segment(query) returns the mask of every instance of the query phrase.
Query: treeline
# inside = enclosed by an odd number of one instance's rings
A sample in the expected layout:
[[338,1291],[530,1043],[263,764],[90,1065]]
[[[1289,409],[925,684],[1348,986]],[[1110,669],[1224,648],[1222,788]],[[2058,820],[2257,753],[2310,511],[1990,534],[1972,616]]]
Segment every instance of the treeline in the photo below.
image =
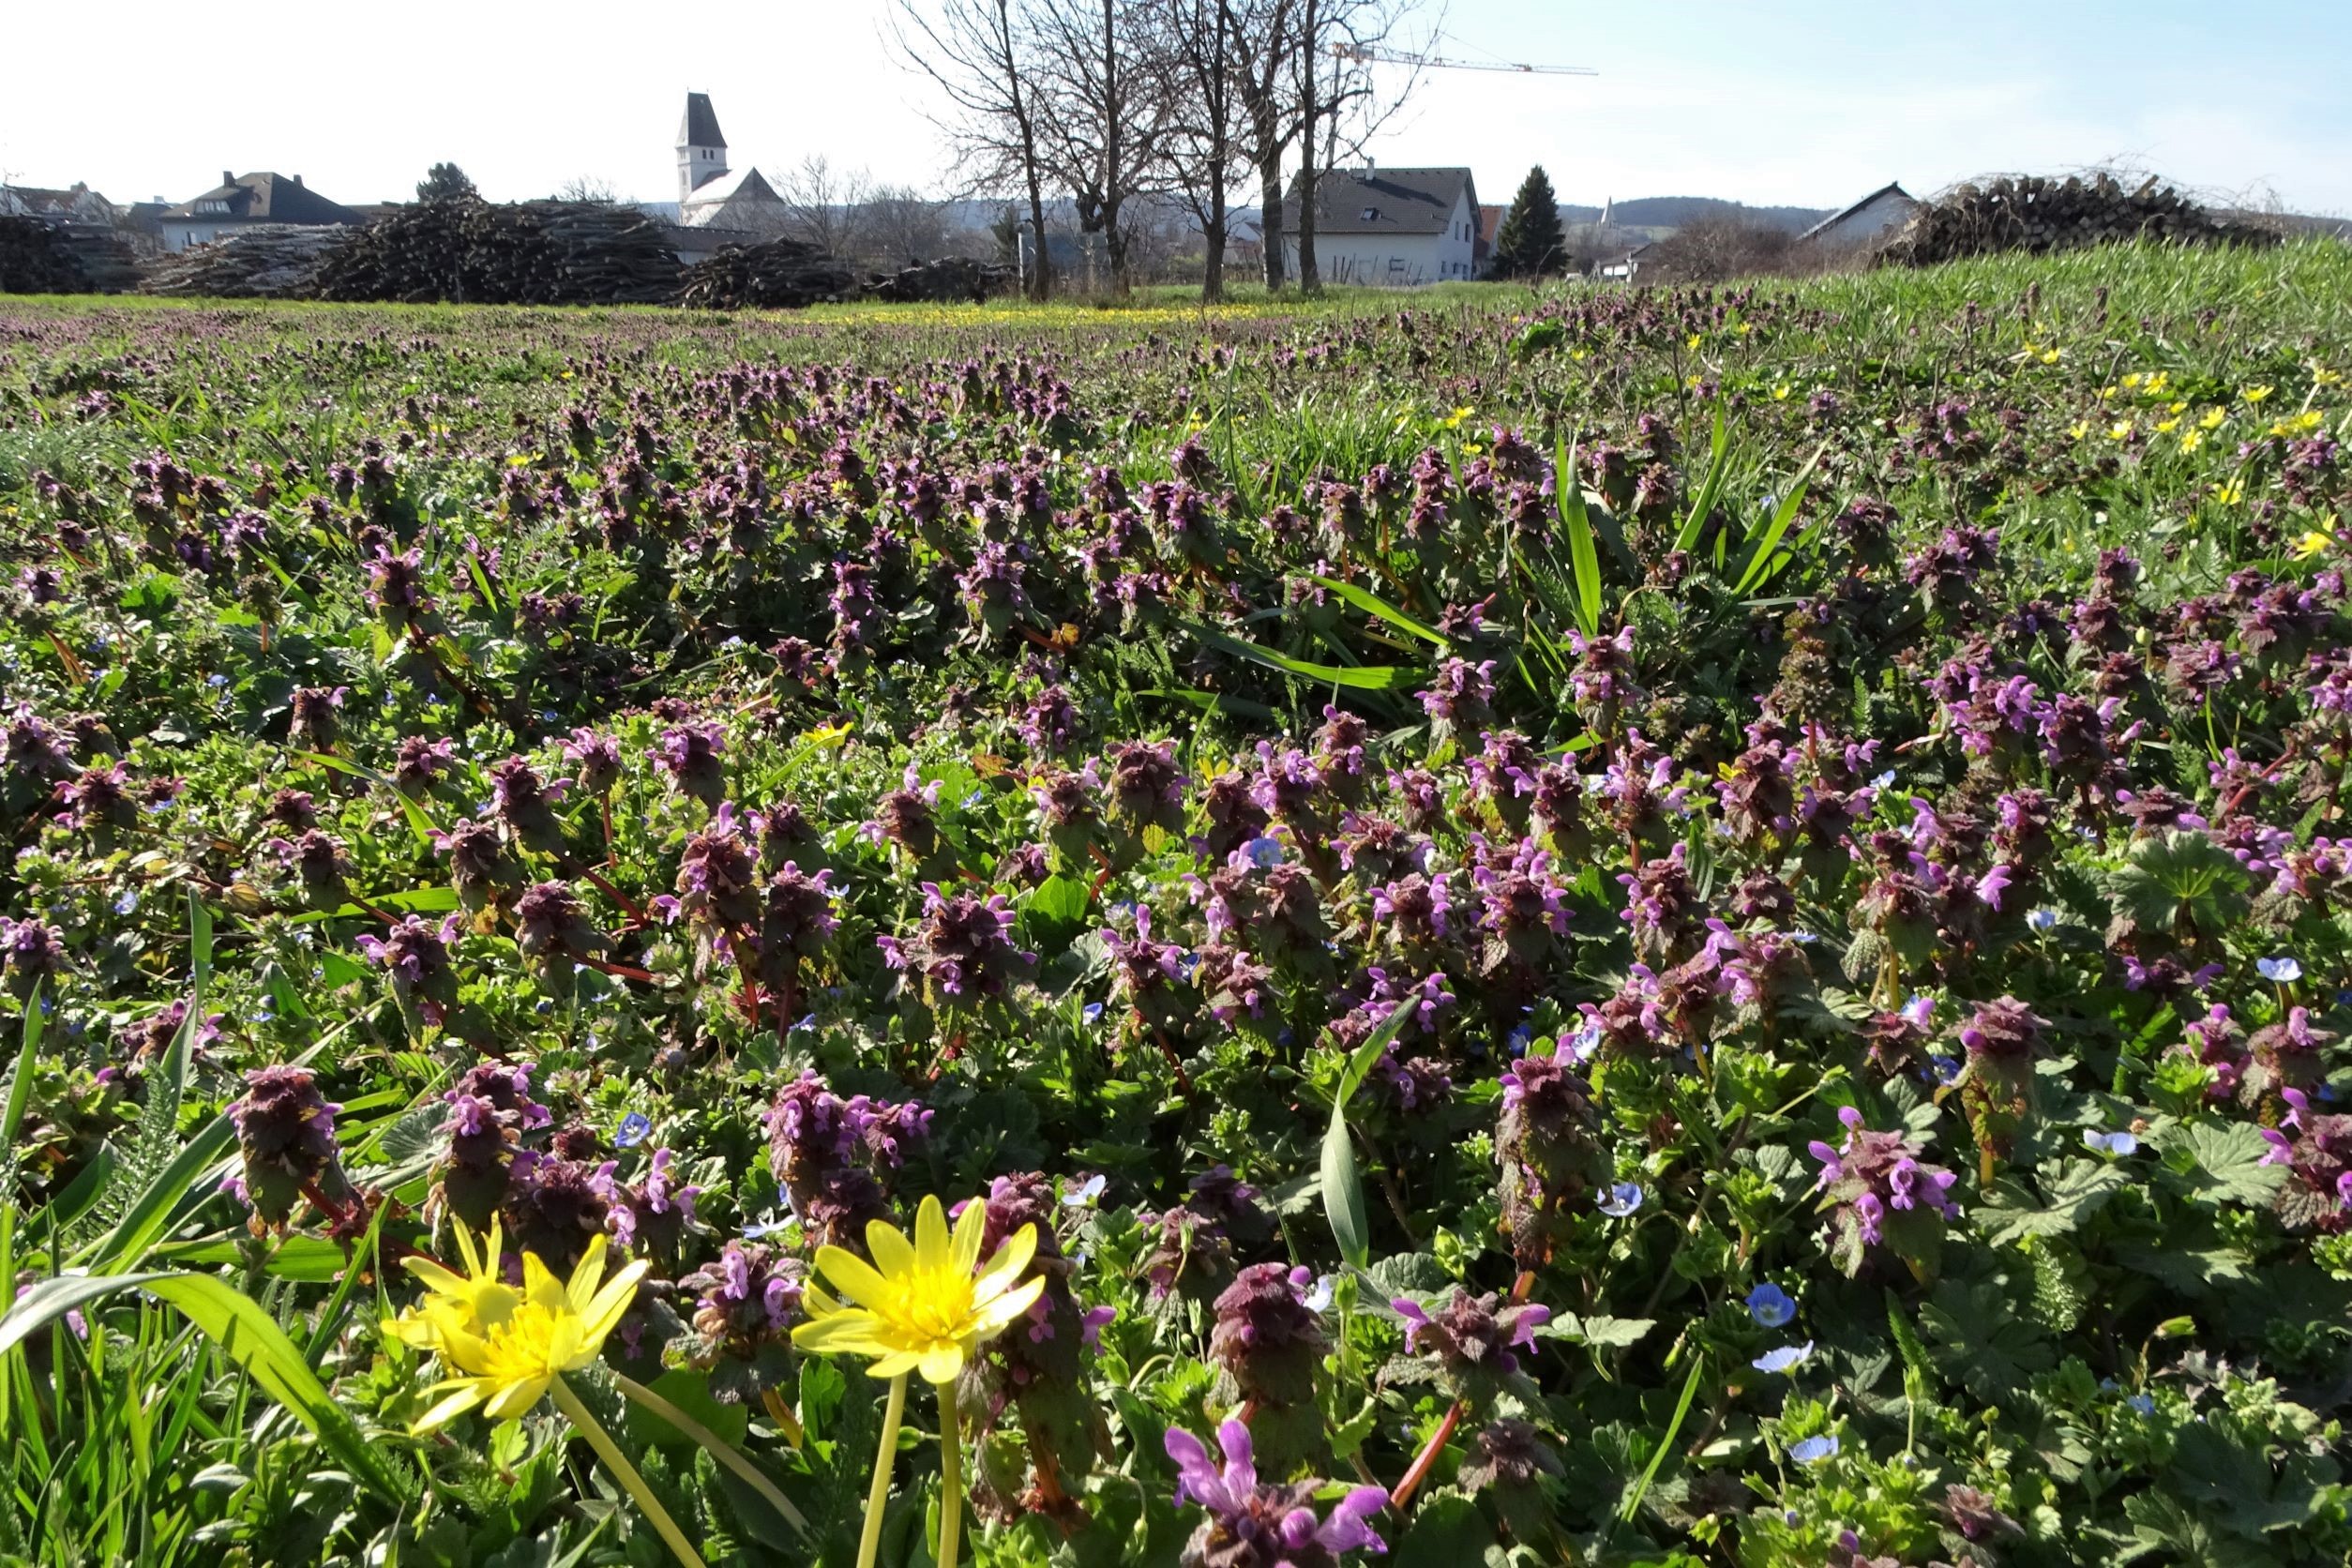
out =
[[1261,265],[1266,285],[1319,291],[1312,201],[1301,204],[1293,257],[1279,240],[1287,173],[1311,192],[1322,168],[1354,156],[1410,92],[1415,75],[1376,82],[1372,64],[1404,31],[1417,0],[899,0],[894,33],[899,51],[933,85],[960,180],[971,189],[1013,194],[1027,292],[1044,299],[1056,286],[1048,240],[1048,204],[1074,206],[1081,241],[1099,241],[1116,293],[1136,281],[1135,217],[1143,208],[1173,200],[1203,235],[1202,297],[1222,298],[1233,212],[1253,186],[1267,234]]

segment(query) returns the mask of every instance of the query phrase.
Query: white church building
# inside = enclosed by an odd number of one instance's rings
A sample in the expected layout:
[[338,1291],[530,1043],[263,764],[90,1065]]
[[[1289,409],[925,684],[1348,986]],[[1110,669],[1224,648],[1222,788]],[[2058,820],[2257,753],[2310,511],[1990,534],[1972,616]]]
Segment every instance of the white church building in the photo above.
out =
[[730,171],[727,146],[708,94],[688,92],[676,146],[679,179],[679,223],[686,228],[731,231],[733,235],[764,238],[783,232],[792,219],[790,207],[754,166]]

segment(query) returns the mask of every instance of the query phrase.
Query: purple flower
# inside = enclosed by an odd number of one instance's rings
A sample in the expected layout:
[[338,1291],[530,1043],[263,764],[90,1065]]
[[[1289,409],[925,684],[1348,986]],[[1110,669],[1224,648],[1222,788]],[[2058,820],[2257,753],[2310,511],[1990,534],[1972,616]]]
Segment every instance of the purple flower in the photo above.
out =
[[1163,1447],[1179,1470],[1178,1501],[1199,1504],[1209,1515],[1185,1548],[1184,1561],[1235,1568],[1325,1568],[1349,1550],[1386,1551],[1386,1545],[1368,1521],[1387,1507],[1387,1494],[1378,1486],[1354,1487],[1321,1517],[1313,1504],[1319,1483],[1260,1484],[1257,1473],[1250,1430],[1241,1421],[1229,1419],[1218,1430],[1221,1458],[1214,1458],[1202,1440],[1179,1426],[1167,1429]]

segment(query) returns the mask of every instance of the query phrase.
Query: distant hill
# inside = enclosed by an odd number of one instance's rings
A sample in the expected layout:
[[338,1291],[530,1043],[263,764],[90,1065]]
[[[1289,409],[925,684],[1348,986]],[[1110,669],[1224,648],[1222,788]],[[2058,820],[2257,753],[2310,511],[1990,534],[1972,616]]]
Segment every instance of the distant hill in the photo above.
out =
[[[1613,226],[1667,230],[1682,227],[1705,218],[1728,218],[1747,223],[1802,233],[1837,210],[1792,206],[1754,206],[1726,199],[1694,196],[1669,196],[1614,201],[1610,214]],[[1564,204],[1559,208],[1563,223],[1595,223],[1601,215],[1600,206]]]

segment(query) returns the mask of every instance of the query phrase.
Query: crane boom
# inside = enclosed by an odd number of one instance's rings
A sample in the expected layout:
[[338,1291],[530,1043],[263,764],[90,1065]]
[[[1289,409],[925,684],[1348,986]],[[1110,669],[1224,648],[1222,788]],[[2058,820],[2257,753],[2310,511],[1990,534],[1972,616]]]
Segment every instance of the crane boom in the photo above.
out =
[[1499,62],[1456,60],[1434,55],[1417,54],[1339,42],[1333,45],[1334,57],[1360,63],[1394,63],[1438,68],[1465,69],[1530,74],[1595,76],[1599,73],[1593,68],[1576,66],[1553,66]]

